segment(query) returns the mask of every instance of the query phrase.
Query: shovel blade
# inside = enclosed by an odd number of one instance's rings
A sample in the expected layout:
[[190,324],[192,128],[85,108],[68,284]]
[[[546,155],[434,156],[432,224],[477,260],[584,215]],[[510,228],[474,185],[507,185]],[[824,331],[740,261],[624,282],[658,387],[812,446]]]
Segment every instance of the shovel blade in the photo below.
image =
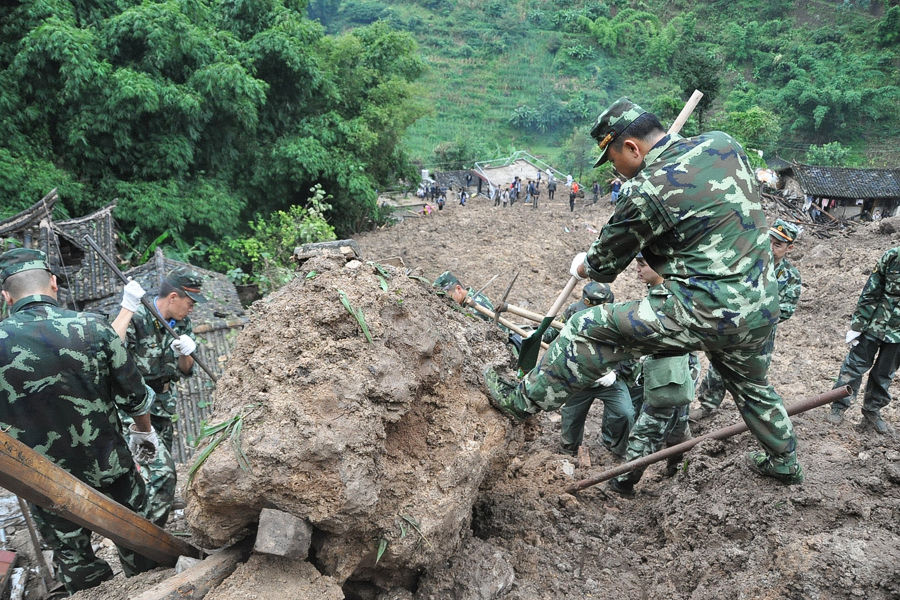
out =
[[538,327],[533,333],[523,340],[517,364],[519,370],[526,373],[536,366],[538,357],[540,352],[543,333],[550,327],[554,317],[550,316],[543,319]]

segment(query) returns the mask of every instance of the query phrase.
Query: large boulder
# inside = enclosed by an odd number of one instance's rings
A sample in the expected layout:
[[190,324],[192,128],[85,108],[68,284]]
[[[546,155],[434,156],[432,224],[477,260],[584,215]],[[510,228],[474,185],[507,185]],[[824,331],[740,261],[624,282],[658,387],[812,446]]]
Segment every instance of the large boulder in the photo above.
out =
[[[308,520],[314,529],[310,560],[341,584],[349,579],[373,583],[382,589],[413,585],[419,573],[453,555],[468,534],[472,510],[482,480],[492,467],[506,462],[521,434],[489,404],[481,388],[481,373],[487,364],[513,360],[500,330],[435,294],[430,285],[393,267],[312,258],[297,279],[252,307],[250,322],[241,333],[216,391],[213,424],[241,415],[240,447],[250,468],[245,469],[233,444],[228,439],[214,450],[188,487],[186,518],[201,542],[220,546],[254,526],[262,508],[274,508]],[[373,340],[367,342],[363,322]]]

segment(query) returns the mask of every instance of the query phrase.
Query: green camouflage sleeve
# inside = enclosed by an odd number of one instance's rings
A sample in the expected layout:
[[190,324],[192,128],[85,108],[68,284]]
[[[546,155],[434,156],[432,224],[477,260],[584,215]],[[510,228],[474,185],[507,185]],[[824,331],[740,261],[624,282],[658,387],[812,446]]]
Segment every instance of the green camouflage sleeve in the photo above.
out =
[[792,265],[788,270],[788,275],[787,280],[784,284],[779,286],[779,301],[780,315],[779,322],[784,321],[791,317],[794,313],[798,304],[801,293],[801,280],[799,272]]
[[653,224],[658,219],[653,219],[653,206],[659,203],[653,201],[652,197],[637,190],[629,194],[627,186],[623,188],[623,195],[617,203],[615,211],[609,222],[602,229],[600,235],[587,252],[585,268],[589,277],[593,280],[605,283],[613,282],[616,278],[632,261],[645,245],[654,235]]
[[856,309],[851,319],[851,330],[862,332],[866,331],[884,294],[884,274],[888,266],[896,259],[897,254],[892,248],[881,257],[869,277],[859,297]]
[[138,370],[135,362],[124,343],[112,328],[104,324],[99,327],[99,336],[107,342],[104,346],[109,354],[109,360],[111,380],[111,396],[113,400],[120,409],[131,416],[141,415],[147,413],[153,400],[152,396],[148,393],[142,377]]

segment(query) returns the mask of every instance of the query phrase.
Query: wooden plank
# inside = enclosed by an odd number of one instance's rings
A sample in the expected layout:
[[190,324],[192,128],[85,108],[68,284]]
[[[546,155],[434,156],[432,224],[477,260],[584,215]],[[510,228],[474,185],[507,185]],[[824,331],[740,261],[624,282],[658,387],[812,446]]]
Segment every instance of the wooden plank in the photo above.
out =
[[0,485],[15,494],[60,516],[106,537],[118,544],[164,565],[174,565],[180,555],[199,557],[199,550],[182,540],[175,537],[139,515],[102,494],[54,464],[47,458],[5,433],[0,432]]
[[238,563],[246,559],[250,551],[249,541],[245,541],[213,554],[199,563],[143,592],[131,600],[200,600],[210,591],[217,586],[236,569]]

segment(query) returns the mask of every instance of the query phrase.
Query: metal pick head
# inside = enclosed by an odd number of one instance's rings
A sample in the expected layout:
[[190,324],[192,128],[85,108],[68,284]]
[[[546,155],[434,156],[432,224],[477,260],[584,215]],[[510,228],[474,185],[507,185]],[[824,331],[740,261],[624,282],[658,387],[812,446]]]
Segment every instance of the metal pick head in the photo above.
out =
[[515,282],[519,274],[518,270],[514,275],[500,301],[495,310],[494,320],[494,324],[497,325],[499,318],[500,313],[506,310],[506,301],[513,285]]

